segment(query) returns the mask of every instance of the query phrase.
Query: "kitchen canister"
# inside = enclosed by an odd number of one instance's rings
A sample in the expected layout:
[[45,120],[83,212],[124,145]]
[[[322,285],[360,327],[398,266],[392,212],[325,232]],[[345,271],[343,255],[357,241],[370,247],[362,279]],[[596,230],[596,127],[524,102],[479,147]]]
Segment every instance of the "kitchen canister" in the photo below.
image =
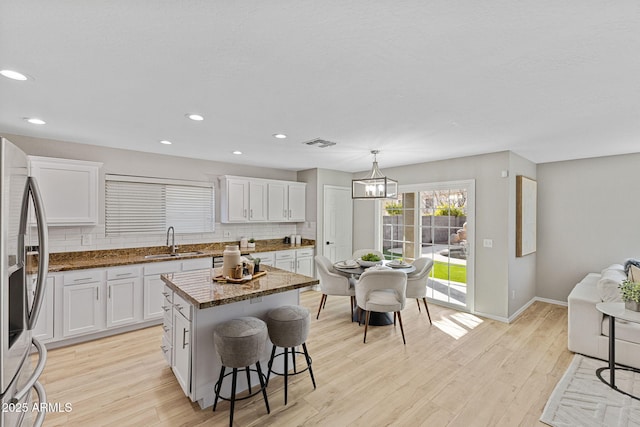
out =
[[223,262],[222,273],[223,277],[234,277],[234,273],[237,265],[242,265],[241,254],[240,250],[238,245],[226,245],[223,254]]
[[300,246],[301,244],[301,235],[296,235],[295,238],[295,245]]
[[247,238],[243,236],[240,240],[240,247],[244,248],[248,247],[248,240]]
[[293,246],[295,245],[295,235],[291,234],[289,238],[290,238],[290,245]]

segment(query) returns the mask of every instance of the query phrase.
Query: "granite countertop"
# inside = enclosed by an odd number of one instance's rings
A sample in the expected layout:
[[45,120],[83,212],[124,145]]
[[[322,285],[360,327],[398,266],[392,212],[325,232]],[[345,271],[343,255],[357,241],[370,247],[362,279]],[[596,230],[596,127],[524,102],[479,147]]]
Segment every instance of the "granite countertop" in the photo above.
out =
[[[194,252],[201,252],[203,253],[188,256],[172,257],[156,259],[145,259],[146,255],[169,253],[168,247],[164,246],[153,247],[87,251],[80,252],[52,253],[49,257],[49,272],[56,272],[95,268],[100,268],[147,263],[222,256],[225,246],[240,243],[236,242],[222,242],[203,244],[180,245],[177,253]],[[303,239],[302,244],[294,246],[282,243],[282,239],[257,240],[255,249],[240,248],[242,255],[253,253],[288,250],[293,249],[312,248],[316,245],[314,240]],[[35,263],[30,263],[31,268],[37,265],[37,257]]]
[[231,303],[272,294],[284,292],[318,284],[320,280],[268,266],[261,266],[267,274],[242,284],[217,283],[212,280],[213,275],[219,273],[219,269],[209,269],[186,272],[166,274],[161,275],[162,280],[173,290],[197,308],[202,309]]

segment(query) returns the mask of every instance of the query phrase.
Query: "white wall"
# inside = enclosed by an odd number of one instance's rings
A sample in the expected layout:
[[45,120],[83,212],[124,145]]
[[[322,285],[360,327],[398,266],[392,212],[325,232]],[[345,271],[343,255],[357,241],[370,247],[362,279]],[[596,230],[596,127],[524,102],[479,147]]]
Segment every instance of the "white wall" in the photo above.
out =
[[338,186],[350,188],[351,184],[352,174],[350,173],[325,169],[312,169],[298,172],[298,180],[302,182],[307,182],[307,222],[303,227],[313,227],[313,230],[305,230],[309,234],[313,234],[316,241],[316,254],[324,254],[323,236],[324,192],[324,185]]
[[612,263],[624,263],[626,258],[640,258],[640,177],[640,153],[633,154],[540,164],[537,168],[538,194],[537,296],[554,300],[565,301],[572,288],[589,272],[599,272]]
[[537,252],[522,257],[516,258],[516,176],[521,174],[536,181],[536,164],[529,161],[514,153],[510,153],[509,170],[509,192],[508,215],[508,258],[509,268],[507,296],[508,300],[508,315],[510,317],[530,301],[536,296],[536,268]]
[[[227,174],[243,176],[296,181],[296,172],[172,156],[147,153],[60,141],[5,134],[4,136],[30,155],[104,162],[100,172],[99,223],[96,227],[50,227],[50,242],[51,252],[80,251],[129,247],[160,246],[166,243],[166,234],[155,235],[106,237],[104,227],[104,174],[119,174],[156,177],[214,182],[216,189],[216,220],[220,220],[220,197],[218,176]],[[176,229],[176,244],[202,243],[237,240],[243,236],[264,239],[278,238],[297,233],[300,224],[290,223],[244,224],[221,224],[217,222],[213,233],[191,234],[182,234]],[[91,235],[92,244],[82,246],[81,235]],[[225,232],[229,232],[229,237],[225,237]]]
[[[484,314],[502,319],[508,318],[509,310],[507,297],[509,285],[509,227],[510,179],[501,178],[501,171],[509,169],[511,159],[509,151],[391,168],[385,168],[382,162],[383,174],[398,180],[400,184],[411,184],[430,183],[474,179],[476,198],[475,245],[472,249],[475,255],[475,311],[480,314]],[[354,204],[354,248],[375,247],[373,234],[375,214],[374,202],[356,200]],[[484,248],[482,245],[483,239],[493,239],[493,248]],[[367,172],[361,172],[353,176],[362,176]]]

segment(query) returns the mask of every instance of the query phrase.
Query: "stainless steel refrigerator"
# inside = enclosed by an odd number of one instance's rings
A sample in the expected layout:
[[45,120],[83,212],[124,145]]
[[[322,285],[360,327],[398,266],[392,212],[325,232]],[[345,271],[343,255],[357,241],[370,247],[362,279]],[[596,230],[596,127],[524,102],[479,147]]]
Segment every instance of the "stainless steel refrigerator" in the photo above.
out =
[[[28,175],[28,159],[24,152],[4,138],[0,137],[0,265],[1,269],[0,304],[0,393],[2,406],[0,414],[0,427],[12,427],[42,424],[46,411],[46,396],[43,387],[38,381],[46,362],[46,348],[32,336],[45,293],[46,277],[48,267],[47,228],[43,206],[36,180]],[[26,242],[37,234],[37,252],[26,252]],[[32,295],[28,294],[27,278],[37,274],[36,289]],[[30,355],[34,346],[39,355],[33,368]],[[32,389],[38,394],[38,401],[32,401]]]

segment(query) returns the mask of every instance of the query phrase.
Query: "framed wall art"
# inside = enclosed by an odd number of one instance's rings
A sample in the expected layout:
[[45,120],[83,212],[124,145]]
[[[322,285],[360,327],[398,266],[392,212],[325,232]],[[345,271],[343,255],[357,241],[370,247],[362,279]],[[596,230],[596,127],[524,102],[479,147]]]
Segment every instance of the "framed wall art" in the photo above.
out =
[[519,174],[516,178],[516,256],[521,257],[536,252],[536,219],[537,197],[537,182]]

